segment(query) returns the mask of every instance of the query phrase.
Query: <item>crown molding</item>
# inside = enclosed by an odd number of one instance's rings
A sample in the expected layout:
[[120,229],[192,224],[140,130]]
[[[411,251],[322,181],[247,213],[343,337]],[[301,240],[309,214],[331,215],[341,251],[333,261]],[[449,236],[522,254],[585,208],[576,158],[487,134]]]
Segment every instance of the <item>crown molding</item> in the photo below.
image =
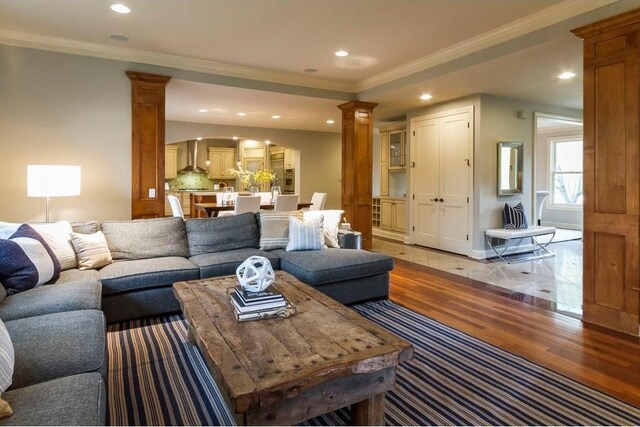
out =
[[574,17],[614,3],[619,0],[566,0],[561,3],[544,9],[536,13],[524,17],[487,32],[471,38],[447,48],[397,67],[361,81],[357,85],[357,92],[361,92],[440,65],[527,34],[561,22]]
[[212,61],[181,56],[153,52],[117,46],[112,46],[47,36],[0,30],[0,44],[87,56],[159,66],[204,73],[296,86],[353,93],[354,93],[357,85],[353,83],[303,76],[297,74],[266,69],[228,64]]

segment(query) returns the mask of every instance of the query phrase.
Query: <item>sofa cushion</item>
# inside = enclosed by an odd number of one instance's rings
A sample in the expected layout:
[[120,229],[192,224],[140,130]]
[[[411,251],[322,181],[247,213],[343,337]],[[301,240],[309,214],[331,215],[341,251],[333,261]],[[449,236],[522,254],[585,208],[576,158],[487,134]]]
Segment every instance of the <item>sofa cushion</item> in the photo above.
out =
[[99,272],[104,295],[125,292],[138,289],[170,285],[179,281],[194,280],[200,278],[200,271],[197,265],[184,258],[178,257],[164,257],[150,259],[115,262],[103,268]]
[[193,256],[189,260],[200,267],[200,278],[216,277],[235,274],[237,267],[248,258],[255,255],[259,256],[263,256],[269,259],[274,270],[280,269],[280,259],[272,252],[265,252],[252,248],[244,248],[224,252],[205,254]]
[[280,261],[281,269],[293,275],[304,282],[313,286],[334,282],[370,276],[388,272],[393,269],[393,258],[377,253],[353,249],[341,249],[329,248],[321,251],[295,252],[276,251]]
[[66,376],[95,371],[106,374],[105,321],[101,311],[93,310],[84,310],[49,314],[5,322],[14,346],[16,363],[11,390]]
[[196,219],[190,219],[186,221],[186,228],[189,248],[191,256],[243,248],[258,248],[259,236],[258,226],[255,214],[248,212],[238,215],[225,216],[216,218]]
[[66,270],[60,273],[59,279],[51,283],[58,284],[64,284],[77,282],[81,282],[85,283],[98,281],[100,276],[98,270],[89,270],[69,269],[71,270]]
[[43,237],[27,224],[23,224],[7,239],[0,239],[0,280],[5,287],[8,295],[24,291],[57,279],[61,269],[59,261]]
[[0,284],[0,304],[3,301],[6,296],[6,291],[1,282]]
[[100,225],[97,221],[88,221],[84,222],[71,222],[72,231],[76,233],[87,234],[92,234],[96,232],[101,230]]
[[99,310],[101,306],[101,284],[95,280],[85,282],[74,282],[66,284],[47,285],[10,296],[0,303],[0,319],[7,321],[41,315],[62,312],[80,310]]
[[101,228],[106,238],[113,260],[131,260],[164,257],[189,257],[189,252],[184,221],[178,217],[172,218],[149,219],[126,221],[106,221],[101,224]]
[[13,415],[0,421],[0,426],[11,425],[72,425],[76,426],[89,425],[105,425],[106,419],[106,389],[104,381],[100,374],[94,373],[87,373],[60,378],[11,391],[3,395],[15,411]]

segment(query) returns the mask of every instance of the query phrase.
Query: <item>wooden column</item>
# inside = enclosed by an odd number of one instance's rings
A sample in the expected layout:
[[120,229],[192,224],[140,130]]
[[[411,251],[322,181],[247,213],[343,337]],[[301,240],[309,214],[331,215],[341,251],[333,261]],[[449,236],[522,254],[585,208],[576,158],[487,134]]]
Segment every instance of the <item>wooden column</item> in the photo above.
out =
[[137,72],[127,71],[127,76],[131,79],[132,107],[132,183],[131,215],[133,219],[144,218],[154,218],[164,216],[165,195],[164,188],[164,177],[165,113],[165,88],[171,77]]
[[640,105],[640,83],[639,66],[640,44],[640,8],[572,31],[584,41],[584,237],[583,320],[634,335],[639,334],[640,278]]
[[350,222],[353,229],[362,233],[362,249],[371,249],[372,245],[372,147],[373,125],[373,110],[378,104],[356,101],[352,101],[338,106],[342,111],[342,208],[345,212],[345,218]]

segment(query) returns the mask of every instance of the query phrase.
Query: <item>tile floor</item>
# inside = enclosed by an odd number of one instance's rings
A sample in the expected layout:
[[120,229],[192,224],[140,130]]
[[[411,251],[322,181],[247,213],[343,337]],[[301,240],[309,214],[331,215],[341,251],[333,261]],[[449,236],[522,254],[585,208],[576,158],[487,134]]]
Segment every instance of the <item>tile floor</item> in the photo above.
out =
[[[373,250],[401,259],[475,280],[554,302],[557,310],[581,315],[582,293],[582,240],[570,240],[549,244],[548,249],[556,254],[554,257],[512,264],[508,264],[498,258],[480,261],[462,256],[416,246],[374,238],[373,243]],[[558,236],[564,238],[576,237],[576,235],[567,234]]]

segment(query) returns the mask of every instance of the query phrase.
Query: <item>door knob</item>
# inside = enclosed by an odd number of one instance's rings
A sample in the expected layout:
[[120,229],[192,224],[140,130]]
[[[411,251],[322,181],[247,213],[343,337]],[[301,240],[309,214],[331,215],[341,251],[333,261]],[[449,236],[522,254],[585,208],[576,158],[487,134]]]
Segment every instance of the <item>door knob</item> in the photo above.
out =
[[444,202],[444,199],[441,198],[437,200],[440,202]]
[[432,198],[434,199],[430,199],[430,201],[438,202],[438,198]]

